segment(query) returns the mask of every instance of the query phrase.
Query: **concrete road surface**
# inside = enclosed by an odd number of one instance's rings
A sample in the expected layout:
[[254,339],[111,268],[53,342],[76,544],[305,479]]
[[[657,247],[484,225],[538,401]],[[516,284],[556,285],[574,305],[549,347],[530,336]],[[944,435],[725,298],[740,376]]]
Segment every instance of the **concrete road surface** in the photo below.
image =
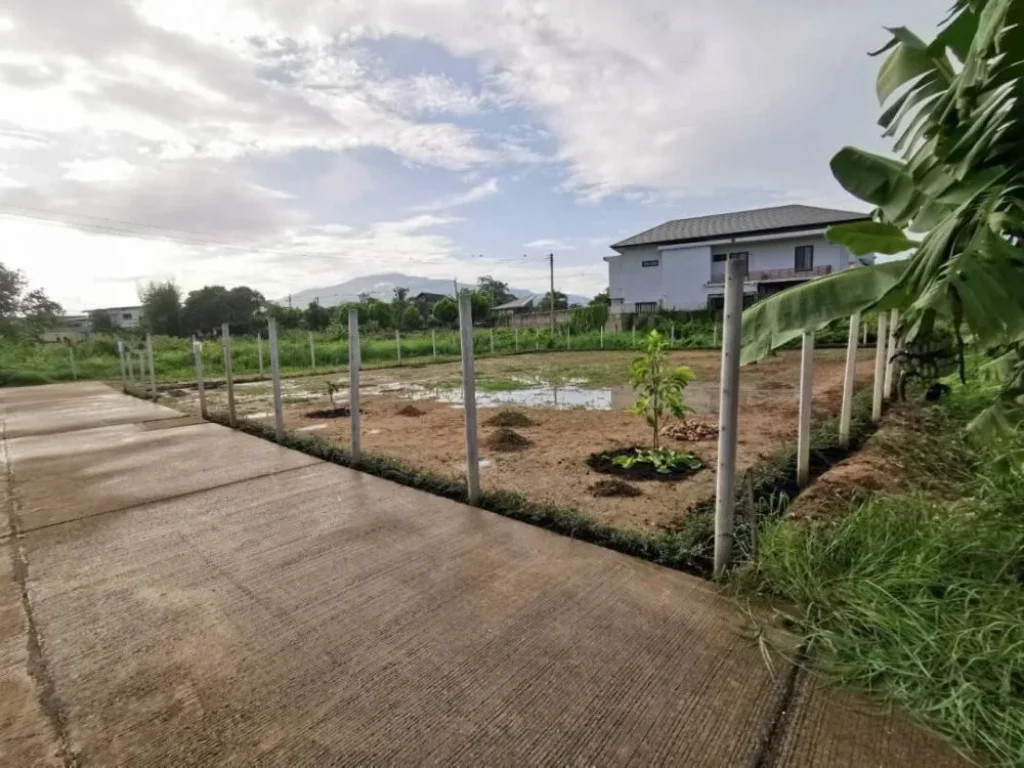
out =
[[744,634],[731,604],[698,579],[340,467],[128,397],[95,383],[0,390],[4,475],[0,521],[0,765],[163,766],[209,765],[724,766],[961,766],[951,749],[898,715],[874,713],[864,702],[819,686],[778,659],[771,670]]

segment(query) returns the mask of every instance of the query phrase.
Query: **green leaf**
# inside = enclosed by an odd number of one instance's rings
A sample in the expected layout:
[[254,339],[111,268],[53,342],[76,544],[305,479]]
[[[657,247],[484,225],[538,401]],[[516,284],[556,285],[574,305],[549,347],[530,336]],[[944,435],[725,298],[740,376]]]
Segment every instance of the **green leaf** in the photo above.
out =
[[748,364],[764,357],[774,349],[800,336],[806,331],[814,331],[829,323],[878,306],[886,299],[885,309],[900,307],[906,300],[902,294],[890,295],[907,266],[906,260],[886,262],[868,267],[858,267],[816,279],[774,295],[747,309],[743,314],[741,364]]
[[871,221],[869,222],[857,222],[832,226],[826,232],[826,238],[831,242],[845,245],[850,252],[858,256],[871,253],[898,254],[916,247],[919,243],[908,238],[900,228],[892,224]]
[[886,59],[879,72],[876,84],[876,91],[880,103],[884,103],[892,93],[905,84],[934,69],[935,64],[923,42],[904,28],[896,28],[891,31],[899,42]]

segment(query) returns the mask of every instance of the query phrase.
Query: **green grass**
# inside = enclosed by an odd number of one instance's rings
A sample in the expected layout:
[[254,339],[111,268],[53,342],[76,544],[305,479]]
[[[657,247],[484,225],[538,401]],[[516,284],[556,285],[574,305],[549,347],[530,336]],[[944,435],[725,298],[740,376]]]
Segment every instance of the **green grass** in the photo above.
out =
[[1000,765],[1024,766],[1024,471],[1003,466],[983,448],[964,445],[960,429],[980,401],[969,389],[956,392],[944,409],[930,417],[925,432],[904,440],[901,457],[920,488],[913,493],[877,498],[864,503],[836,522],[807,525],[782,520],[767,523],[761,533],[760,561],[740,575],[740,584],[763,595],[796,604],[812,661],[835,680],[884,697],[904,707],[961,746],[993,755]]
[[[116,349],[117,337],[97,335],[75,345],[73,350],[62,344],[30,344],[0,340],[0,386],[21,383],[43,383],[72,380],[76,374],[79,379],[116,379],[120,377],[120,364]],[[546,330],[478,329],[474,334],[474,353],[478,358],[491,355],[493,337],[493,355],[504,355],[541,351],[625,350],[633,348],[633,335],[629,333],[552,334]],[[457,360],[460,355],[459,335],[456,331],[441,330],[431,336],[430,331],[403,335],[401,342],[401,364],[410,366],[445,360]],[[155,336],[153,354],[157,380],[165,382],[195,380],[194,358],[190,340]],[[279,342],[279,364],[284,375],[313,372],[308,335],[304,332],[289,332],[281,335]],[[342,370],[348,363],[348,339],[327,333],[314,334],[316,371]],[[398,365],[398,345],[393,334],[373,335],[363,333],[361,340],[362,361],[368,367]],[[238,378],[259,375],[259,351],[256,339],[238,337],[232,342],[232,370]],[[204,342],[202,353],[204,374],[207,379],[224,378],[223,352],[218,339]],[[692,349],[711,345],[711,335],[702,331],[678,337],[675,349]],[[133,371],[139,372],[138,354],[144,350],[140,338],[124,338],[134,354]],[[269,351],[265,338],[262,345],[264,369],[269,376]]]

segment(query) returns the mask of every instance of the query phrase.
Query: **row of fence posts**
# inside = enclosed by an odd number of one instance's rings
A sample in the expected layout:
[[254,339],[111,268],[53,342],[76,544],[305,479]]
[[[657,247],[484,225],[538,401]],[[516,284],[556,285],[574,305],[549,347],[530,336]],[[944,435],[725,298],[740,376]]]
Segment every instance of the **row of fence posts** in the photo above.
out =
[[[730,258],[727,264],[724,295],[714,543],[714,576],[722,576],[731,560],[734,537],[741,339],[742,329],[744,261]],[[468,295],[459,296],[459,320],[467,466],[467,495],[470,503],[477,503],[480,496],[478,431],[475,386],[474,341],[471,303]],[[799,394],[797,476],[800,487],[809,481],[810,435],[813,382],[814,331],[806,331],[802,340]],[[891,398],[898,312],[879,315],[875,360],[872,418],[876,424],[881,416],[883,399]],[[359,463],[361,455],[361,425],[359,406],[361,358],[358,313],[354,308],[349,314],[349,385],[352,461]],[[850,321],[839,431],[840,445],[849,446],[853,395],[856,375],[860,314],[852,315]],[[276,320],[268,319],[268,340],[274,404],[275,431],[278,442],[285,437]],[[229,424],[237,426],[232,366],[230,326],[224,323],[221,330]],[[144,354],[139,352],[139,383],[145,383],[147,362],[151,393],[157,395],[151,336],[147,334]],[[201,415],[208,419],[201,342],[194,341],[194,360]],[[122,377],[126,383],[134,380],[133,353],[119,343]],[[261,375],[263,371],[262,338],[257,335]],[[310,333],[311,363],[315,366],[315,346]],[[437,356],[436,334],[432,331],[432,351]],[[396,333],[399,363],[401,354],[400,336]],[[571,337],[567,331],[567,348],[571,348]]]
[[[718,579],[730,564],[734,539],[734,516],[735,512],[740,356],[742,328],[744,261],[738,258],[727,261],[722,339],[721,377],[713,574]],[[882,415],[884,401],[892,399],[899,311],[879,313],[874,366],[871,421],[877,425]],[[813,364],[815,332],[811,329],[802,335],[798,418],[797,480],[800,487],[806,486],[810,479],[810,453],[813,388]],[[862,326],[860,314],[855,313],[850,320],[839,429],[839,443],[846,449],[850,444],[853,400],[856,376],[859,332]],[[756,549],[756,514],[751,509],[752,534]],[[863,323],[863,344],[867,344],[868,328]],[[749,492],[751,507],[754,500]]]
[[[127,348],[121,340],[117,342],[122,387],[126,389],[129,385],[137,382],[145,391],[147,379],[147,361],[148,363],[148,390],[152,398],[156,399],[158,394],[156,382],[153,348],[151,334],[146,333],[145,344],[143,350],[135,351]],[[73,375],[77,380],[77,371],[72,352],[72,369]],[[136,355],[138,364],[138,377],[135,376],[135,364]]]

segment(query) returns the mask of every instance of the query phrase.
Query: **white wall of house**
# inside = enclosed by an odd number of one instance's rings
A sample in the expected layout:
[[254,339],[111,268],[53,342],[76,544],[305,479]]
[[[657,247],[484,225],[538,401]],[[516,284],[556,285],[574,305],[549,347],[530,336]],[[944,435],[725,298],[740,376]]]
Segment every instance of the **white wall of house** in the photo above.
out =
[[[627,311],[633,311],[631,305],[643,302],[658,302],[663,309],[694,310],[707,308],[707,296],[722,294],[722,284],[708,284],[711,279],[713,255],[748,252],[749,271],[794,269],[796,246],[814,246],[813,267],[829,266],[833,272],[843,270],[853,261],[845,247],[828,242],[822,234],[777,239],[764,239],[690,246],[647,246],[623,249],[625,253],[607,258],[609,269],[609,294],[613,301],[620,298]],[[756,281],[750,281],[746,288],[747,293],[756,291]],[[658,266],[641,266],[656,261]]]

